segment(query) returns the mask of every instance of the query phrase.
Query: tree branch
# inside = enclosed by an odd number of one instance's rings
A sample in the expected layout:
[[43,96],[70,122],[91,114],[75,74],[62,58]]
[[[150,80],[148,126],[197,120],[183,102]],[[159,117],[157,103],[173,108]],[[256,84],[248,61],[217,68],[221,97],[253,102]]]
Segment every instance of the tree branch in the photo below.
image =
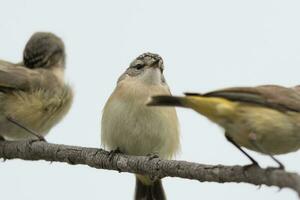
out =
[[280,188],[290,188],[296,191],[300,197],[300,176],[295,173],[286,172],[282,170],[263,169],[256,167],[230,166],[216,165],[207,165],[183,161],[167,160],[162,160],[158,158],[149,159],[149,157],[137,156],[132,156],[121,154],[111,154],[108,152],[101,149],[53,144],[39,141],[34,142],[24,141],[13,142],[9,141],[0,141],[0,158],[9,159],[13,159],[17,158],[25,160],[41,160],[63,162],[74,165],[79,164],[87,165],[91,167],[101,169],[116,170],[120,172],[126,172],[142,174],[146,174],[155,177],[161,178],[169,176],[197,180],[201,182],[216,182],[220,183],[231,182],[239,183],[243,182],[258,185],[276,186]]

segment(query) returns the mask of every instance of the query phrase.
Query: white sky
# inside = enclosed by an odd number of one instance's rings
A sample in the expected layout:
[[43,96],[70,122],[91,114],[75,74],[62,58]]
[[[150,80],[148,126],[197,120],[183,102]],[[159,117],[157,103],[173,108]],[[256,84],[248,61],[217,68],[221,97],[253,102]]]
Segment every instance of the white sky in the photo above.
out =
[[[290,86],[298,84],[300,69],[300,1],[259,0],[245,1],[238,0],[182,1],[166,0],[90,1],[64,1],[56,0],[42,1],[0,0],[1,9],[0,16],[0,59],[19,62],[25,43],[34,31],[50,31],[61,37],[65,42],[67,50],[67,78],[74,87],[76,94],[75,101],[70,112],[63,122],[54,127],[47,138],[48,142],[93,147],[100,147],[100,114],[106,100],[113,90],[117,79],[135,57],[144,52],[159,53],[165,60],[165,76],[174,94],[180,94],[185,91],[203,92],[222,87],[272,83]],[[72,166],[65,164],[19,161],[0,162],[0,177],[1,199],[14,199],[48,200],[57,199],[132,199],[134,188],[134,175],[114,171],[98,170],[83,166]],[[181,125],[182,151],[177,159],[209,164],[243,165],[250,163],[241,153],[225,140],[221,129],[204,118],[190,110],[177,109]],[[270,199],[274,200],[297,199],[296,194],[287,188],[279,191],[274,187],[258,187],[247,184],[228,184],[206,183],[175,178],[165,178],[164,185],[169,199],[219,199]],[[300,152],[277,156],[290,171],[300,172]],[[269,158],[250,152],[263,166],[274,165]]]

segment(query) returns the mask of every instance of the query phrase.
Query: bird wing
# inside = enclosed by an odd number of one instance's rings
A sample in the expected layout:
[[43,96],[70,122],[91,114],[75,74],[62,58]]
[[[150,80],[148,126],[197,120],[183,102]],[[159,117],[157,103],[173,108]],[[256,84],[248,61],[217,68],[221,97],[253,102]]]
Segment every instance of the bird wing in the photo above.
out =
[[264,85],[256,87],[237,87],[227,88],[210,92],[204,94],[186,93],[186,95],[198,95],[210,97],[219,97],[227,99],[233,101],[249,103],[256,104],[268,107],[282,111],[291,111],[300,112],[300,86],[289,88],[281,86],[273,85]]
[[18,89],[19,90],[26,90],[30,89],[35,85],[40,82],[41,82],[41,77],[39,72],[27,68],[23,66],[18,66],[14,64],[7,62],[3,61],[5,62],[0,61],[0,89],[2,92],[14,90]]

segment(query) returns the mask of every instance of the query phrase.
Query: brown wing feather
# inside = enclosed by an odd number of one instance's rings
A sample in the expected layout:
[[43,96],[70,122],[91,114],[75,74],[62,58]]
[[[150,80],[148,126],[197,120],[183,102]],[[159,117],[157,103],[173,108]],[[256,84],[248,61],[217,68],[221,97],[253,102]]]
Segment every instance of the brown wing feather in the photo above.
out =
[[220,90],[209,92],[202,96],[219,97],[225,98],[229,100],[257,104],[264,106],[269,107],[283,111],[293,111],[300,112],[300,87],[298,86],[293,88],[289,88],[281,86],[273,85],[264,85],[256,87],[238,87],[228,88]]
[[33,83],[41,82],[41,76],[39,72],[28,69],[23,66],[17,66],[13,64],[0,62],[0,90],[3,91],[19,89],[20,90],[26,90],[30,89],[34,85]]

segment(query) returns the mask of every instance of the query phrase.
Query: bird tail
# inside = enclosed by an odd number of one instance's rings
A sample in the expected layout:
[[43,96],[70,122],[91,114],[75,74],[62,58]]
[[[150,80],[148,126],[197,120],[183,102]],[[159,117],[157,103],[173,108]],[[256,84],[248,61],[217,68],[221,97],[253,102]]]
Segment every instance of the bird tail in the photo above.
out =
[[166,200],[166,198],[162,183],[163,182],[159,179],[153,182],[150,183],[152,184],[145,184],[145,182],[140,180],[137,176],[136,178],[135,196],[134,199],[137,200]]
[[186,96],[181,97],[171,96],[163,96],[165,95],[157,96],[153,96],[150,101],[147,105],[152,106],[177,106],[181,107],[190,108],[207,117],[213,121],[218,123],[219,121],[224,119],[225,115],[229,119],[234,116],[236,109],[236,103],[233,102],[224,98],[206,96],[202,94],[194,93],[185,93]]
[[146,104],[149,106],[171,106],[188,107],[184,104],[185,100],[185,97],[180,97],[172,96],[163,95],[159,96],[152,96],[150,101]]

